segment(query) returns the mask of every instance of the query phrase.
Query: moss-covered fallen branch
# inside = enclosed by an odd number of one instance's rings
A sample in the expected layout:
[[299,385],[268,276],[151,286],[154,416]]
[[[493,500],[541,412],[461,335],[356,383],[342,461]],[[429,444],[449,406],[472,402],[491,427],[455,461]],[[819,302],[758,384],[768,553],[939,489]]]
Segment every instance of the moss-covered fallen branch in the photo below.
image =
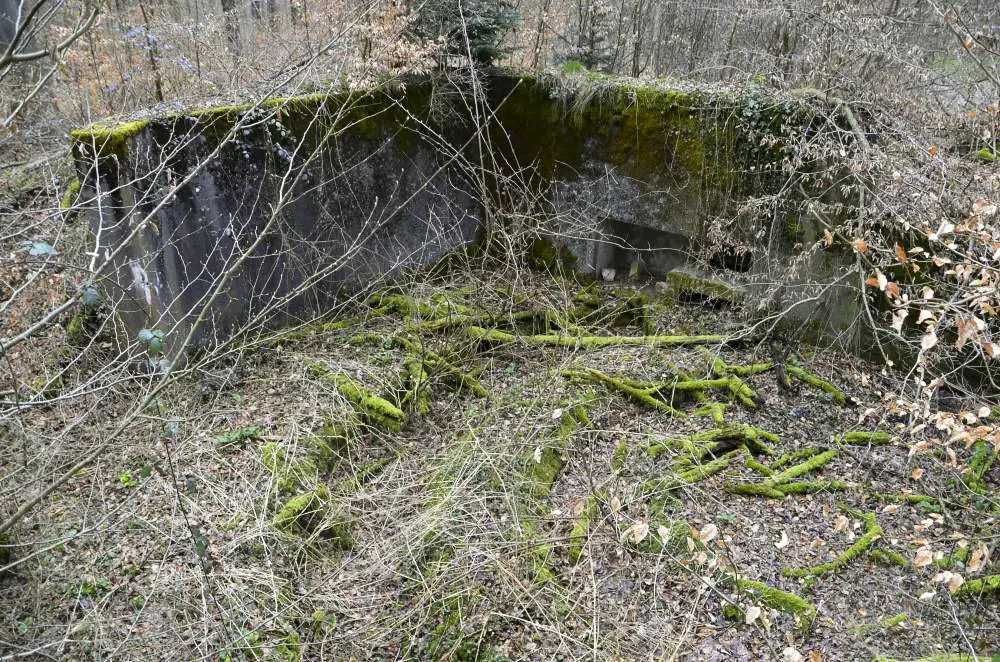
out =
[[779,486],[783,483],[787,483],[801,476],[817,470],[823,467],[827,464],[837,455],[838,451],[834,449],[830,449],[822,452],[773,476],[768,483],[773,486]]
[[404,384],[406,391],[400,403],[401,409],[411,411],[415,411],[421,416],[425,416],[430,412],[431,406],[430,378],[422,362],[414,357],[405,361]]
[[784,466],[793,462],[798,462],[807,459],[824,451],[823,447],[810,447],[782,455],[770,465],[770,468],[775,471],[779,470]]
[[675,466],[682,467],[685,463],[690,464],[698,462],[709,453],[715,454],[721,448],[731,448],[742,445],[755,455],[765,455],[772,456],[776,453],[769,443],[778,443],[779,439],[777,435],[749,425],[733,424],[689,436],[662,440],[654,443],[648,449],[649,456],[656,458],[660,453],[672,448],[680,448],[687,454],[679,460]]
[[[462,370],[439,354],[425,347],[418,339],[404,335],[396,335],[388,341],[393,345],[409,352],[420,362],[429,375],[439,376],[442,384],[457,392],[467,392],[477,397],[488,397],[488,392],[479,380],[473,375]],[[370,333],[357,335],[351,338],[351,343],[358,344],[383,345],[386,341],[383,337]]]
[[736,579],[737,588],[750,594],[755,601],[765,606],[794,616],[799,622],[800,630],[807,631],[815,618],[817,613],[816,607],[796,594],[784,591],[759,581],[741,579]]
[[851,633],[858,635],[877,630],[887,630],[901,625],[909,619],[907,611],[902,613],[865,625],[853,628]]
[[934,654],[918,658],[909,658],[905,659],[891,658],[884,656],[875,656],[872,662],[982,662],[983,658],[981,657],[977,659],[975,656],[963,653],[942,653],[940,654]]
[[316,531],[327,514],[327,504],[330,497],[328,489],[325,485],[318,485],[316,489],[298,495],[289,500],[285,505],[275,516],[272,521],[273,526],[277,529],[306,534],[310,534]]
[[936,497],[926,495],[906,494],[878,493],[872,493],[871,497],[891,502],[904,502],[912,504],[925,503],[935,504],[938,500]]
[[568,545],[568,555],[570,563],[575,565],[579,560],[586,541],[590,534],[593,522],[599,513],[599,505],[595,497],[591,496],[586,499],[583,508],[572,529]]
[[788,373],[807,384],[822,391],[835,402],[842,406],[846,405],[846,395],[831,383],[817,377],[811,373],[800,367],[789,363],[786,367]]
[[845,482],[833,480],[813,481],[794,482],[775,485],[768,483],[725,483],[722,488],[730,493],[748,496],[757,496],[780,499],[793,494],[810,494],[831,491],[841,491],[849,489],[849,485]]
[[534,497],[543,497],[549,494],[565,463],[563,455],[572,440],[572,434],[581,426],[586,427],[590,425],[590,420],[584,407],[578,405],[570,408],[563,414],[550,442],[546,445],[540,446],[534,450],[529,461],[530,490]]
[[810,494],[834,491],[844,491],[849,489],[850,485],[846,482],[835,480],[819,480],[815,481],[806,481],[785,483],[777,486],[777,489],[786,495],[801,494]]
[[870,558],[877,564],[888,567],[905,567],[909,566],[908,560],[900,554],[892,550],[880,549],[872,549],[869,553]]
[[696,399],[704,403],[690,415],[694,417],[710,416],[717,425],[722,425],[725,421],[725,410],[727,406],[725,403],[720,403],[708,400],[702,393],[696,394]]
[[864,446],[871,445],[884,445],[890,443],[891,439],[889,433],[878,431],[874,432],[858,431],[852,431],[844,433],[840,439],[844,444],[851,445],[860,445]]
[[716,344],[729,342],[729,337],[718,335],[664,335],[642,336],[605,336],[585,335],[581,336],[552,334],[534,335],[517,335],[494,329],[487,329],[476,326],[469,326],[466,330],[470,337],[477,340],[494,343],[512,343],[519,342],[527,344],[580,348],[598,348],[620,346],[674,346]]
[[786,495],[780,490],[767,484],[759,483],[739,483],[727,482],[723,484],[723,489],[729,493],[745,496],[756,496],[777,499],[783,499]]
[[719,473],[729,467],[733,459],[738,457],[747,451],[746,446],[741,446],[718,458],[679,473],[677,475],[679,481],[684,484],[692,484]]
[[339,393],[351,403],[362,417],[370,423],[398,432],[404,428],[406,423],[406,416],[403,411],[387,400],[374,394],[366,388],[358,384],[345,374],[331,371],[321,364],[309,362],[307,367],[316,375],[333,384]]
[[751,470],[764,476],[769,477],[773,476],[774,472],[766,465],[756,460],[752,455],[748,455],[744,460],[747,467]]
[[692,379],[678,379],[670,381],[650,383],[646,382],[633,385],[649,395],[657,395],[663,398],[668,396],[672,398],[677,394],[685,394],[690,393],[698,400],[698,394],[702,394],[708,390],[717,389],[726,390],[729,394],[731,399],[740,403],[748,408],[753,409],[757,407],[758,395],[744,381],[737,377],[732,376],[723,378],[698,380]]
[[998,574],[967,581],[962,584],[954,594],[958,597],[978,597],[988,595],[1000,596],[1000,574]]
[[720,378],[734,375],[742,377],[758,374],[772,370],[775,367],[773,363],[752,364],[747,366],[740,366],[729,364],[716,354],[703,347],[699,347],[699,354],[705,358],[713,375]]
[[865,535],[858,539],[853,545],[829,562],[816,566],[804,568],[796,568],[786,567],[782,570],[782,574],[789,577],[804,577],[817,576],[838,571],[849,563],[860,554],[864,552],[881,536],[882,528],[878,525],[874,514],[863,514],[867,526]]
[[613,377],[595,369],[584,368],[566,370],[561,373],[566,378],[590,382],[603,383],[621,392],[637,402],[658,410],[666,412],[672,416],[685,417],[684,413],[667,403],[655,397],[645,390],[634,387],[623,380]]
[[290,330],[277,332],[275,341],[279,344],[290,341],[306,339],[314,336],[337,332],[352,328],[361,325],[364,321],[363,317],[355,316],[339,320],[309,324]]

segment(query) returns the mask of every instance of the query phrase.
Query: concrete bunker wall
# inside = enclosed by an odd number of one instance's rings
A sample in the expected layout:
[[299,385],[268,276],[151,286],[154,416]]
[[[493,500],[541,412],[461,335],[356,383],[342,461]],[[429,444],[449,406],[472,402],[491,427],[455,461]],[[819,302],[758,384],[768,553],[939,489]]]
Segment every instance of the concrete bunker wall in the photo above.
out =
[[[196,324],[195,344],[213,343],[261,321],[273,326],[306,319],[328,308],[343,292],[356,291],[408,267],[431,263],[449,250],[475,241],[487,215],[484,197],[490,200],[490,219],[503,223],[504,197],[521,194],[509,182],[541,196],[553,214],[537,230],[572,251],[576,268],[597,273],[608,267],[624,269],[637,260],[647,274],[661,275],[684,264],[692,246],[704,242],[711,219],[731,217],[748,196],[777,192],[783,185],[781,131],[805,120],[801,109],[781,104],[752,109],[746,99],[608,81],[593,90],[568,92],[553,81],[500,75],[488,81],[489,122],[474,122],[467,106],[428,81],[368,92],[275,99],[252,106],[212,109],[111,128],[95,127],[74,133],[74,152],[85,193],[97,194],[92,223],[101,253],[112,260],[104,285],[128,329],[160,328],[176,339]],[[793,221],[773,216],[767,219],[749,218],[728,230],[733,245],[754,240],[762,223],[784,226]]]

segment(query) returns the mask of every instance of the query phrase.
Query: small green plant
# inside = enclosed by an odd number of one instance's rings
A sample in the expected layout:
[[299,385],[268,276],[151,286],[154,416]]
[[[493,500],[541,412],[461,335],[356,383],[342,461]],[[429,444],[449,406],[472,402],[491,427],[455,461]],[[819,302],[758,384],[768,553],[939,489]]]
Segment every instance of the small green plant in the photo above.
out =
[[99,578],[88,575],[84,575],[79,578],[78,591],[79,595],[85,597],[95,597],[101,593],[109,591],[111,587],[109,579],[103,578]]
[[130,489],[137,487],[139,483],[137,479],[132,476],[131,472],[125,472],[119,476],[119,482],[123,488]]
[[261,427],[258,425],[251,425],[239,428],[217,435],[216,440],[223,449],[231,448],[240,444],[246,441],[259,439],[261,434]]
[[166,335],[162,330],[156,329],[141,329],[137,335],[137,340],[146,347],[148,354],[152,357],[157,356],[163,352],[166,344]]

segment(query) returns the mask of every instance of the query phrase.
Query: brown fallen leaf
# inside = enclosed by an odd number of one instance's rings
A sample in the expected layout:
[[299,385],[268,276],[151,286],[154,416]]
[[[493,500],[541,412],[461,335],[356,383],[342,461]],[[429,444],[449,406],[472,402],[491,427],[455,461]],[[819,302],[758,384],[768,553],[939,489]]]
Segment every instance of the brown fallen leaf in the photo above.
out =
[[917,467],[912,470],[911,475],[912,480],[920,480],[924,471],[919,467]]
[[802,655],[798,650],[791,646],[787,646],[783,651],[783,656],[782,658],[783,662],[803,662],[804,659]]
[[697,537],[702,543],[706,544],[717,537],[718,533],[717,526],[713,523],[706,523],[697,533]]
[[989,555],[989,551],[985,543],[982,543],[972,551],[967,567],[970,572],[977,572],[980,568],[984,566],[984,562],[988,560]]
[[914,567],[918,569],[925,567],[933,562],[933,553],[930,547],[924,546],[917,550],[917,552],[914,558],[913,563]]
[[641,543],[648,536],[649,530],[649,524],[643,520],[638,520],[624,531],[621,537],[621,541],[624,541],[627,537],[631,536],[635,543]]

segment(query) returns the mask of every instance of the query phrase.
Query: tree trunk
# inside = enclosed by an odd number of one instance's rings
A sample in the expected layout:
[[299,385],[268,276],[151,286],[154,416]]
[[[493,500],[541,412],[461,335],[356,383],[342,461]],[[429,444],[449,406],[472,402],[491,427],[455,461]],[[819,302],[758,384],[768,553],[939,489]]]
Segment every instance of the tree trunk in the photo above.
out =
[[225,27],[230,53],[234,55],[239,54],[240,50],[240,36],[238,7],[237,0],[221,0],[222,9],[224,13]]

